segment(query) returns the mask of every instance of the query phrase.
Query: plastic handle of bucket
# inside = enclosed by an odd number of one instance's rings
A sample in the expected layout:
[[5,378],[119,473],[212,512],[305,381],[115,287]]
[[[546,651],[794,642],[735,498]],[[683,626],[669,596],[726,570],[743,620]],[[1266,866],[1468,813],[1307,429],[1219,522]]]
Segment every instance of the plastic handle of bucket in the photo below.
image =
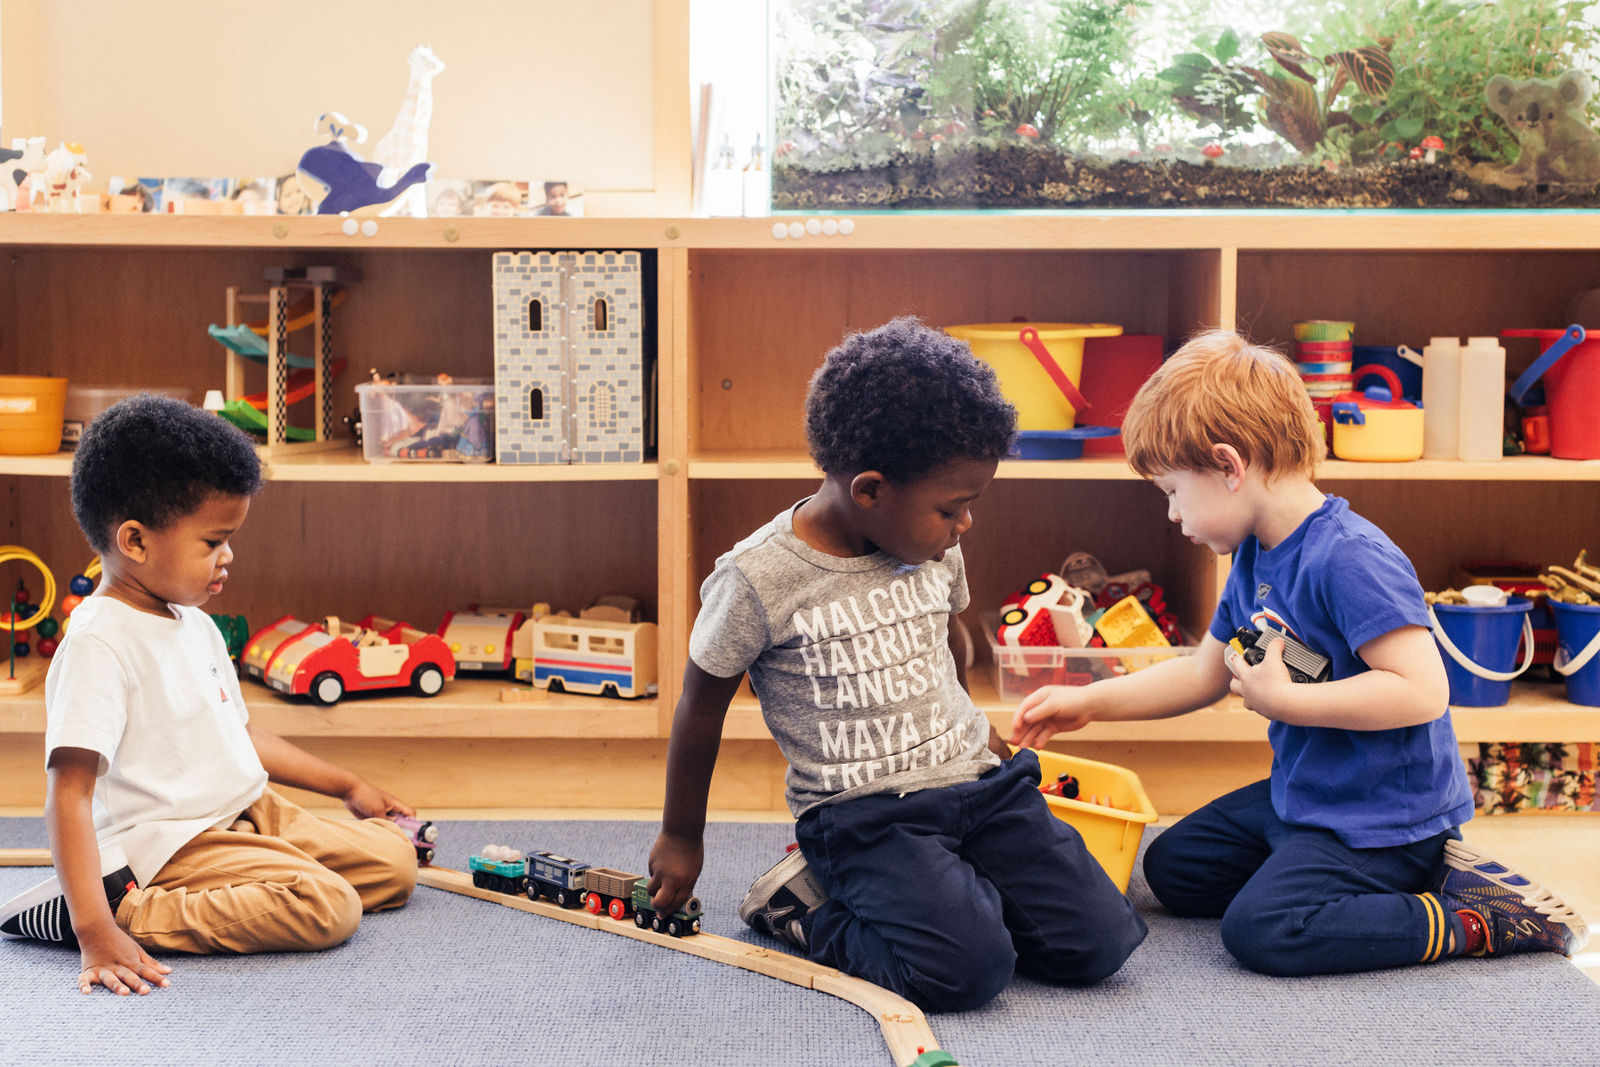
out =
[[1584,668],[1600,651],[1600,631],[1597,632],[1581,652],[1569,659],[1565,657],[1564,649],[1558,648],[1552,667],[1555,671],[1563,676],[1569,676]]
[[[1524,396],[1534,383],[1574,346],[1586,340],[1586,331],[1581,325],[1573,324],[1567,327],[1562,337],[1549,346],[1533,364],[1516,379],[1511,388],[1510,395],[1514,403],[1521,404]],[[1526,331],[1510,330],[1502,332],[1504,336],[1524,336]]]
[[1429,618],[1433,626],[1435,638],[1448,655],[1461,667],[1479,678],[1496,681],[1511,681],[1525,672],[1531,664],[1534,656],[1534,638],[1530,615],[1524,615],[1522,638],[1524,653],[1522,664],[1515,670],[1510,672],[1493,671],[1481,666],[1462,653],[1451,640],[1438,619],[1432,605],[1429,605]]
[[1037,329],[1031,326],[1027,326],[1019,331],[1019,341],[1029,349],[1077,414],[1082,414],[1091,408],[1091,404],[1072,383],[1053,358],[1039,336]]
[[1402,388],[1396,373],[1388,367],[1380,364],[1367,364],[1355,369],[1351,373],[1352,381],[1357,382],[1369,375],[1377,376],[1384,381],[1390,392],[1390,400],[1398,402],[1403,399],[1402,394]]
[[1423,365],[1423,359],[1421,354],[1408,346],[1402,344],[1396,347],[1396,353],[1397,357],[1415,366],[1420,369]]

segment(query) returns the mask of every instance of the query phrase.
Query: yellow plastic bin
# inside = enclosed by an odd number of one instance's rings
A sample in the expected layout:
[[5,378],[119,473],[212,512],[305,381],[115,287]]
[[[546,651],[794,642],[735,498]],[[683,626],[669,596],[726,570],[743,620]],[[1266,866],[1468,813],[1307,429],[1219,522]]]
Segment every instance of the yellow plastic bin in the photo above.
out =
[[[1046,323],[1023,322],[954,325],[943,328],[948,334],[968,342],[975,356],[989,364],[997,374],[1003,394],[1018,410],[1018,430],[1025,431],[1073,429],[1077,409],[1040,359],[1033,344],[1043,348],[1075,391],[1081,379],[1084,339],[1121,335],[1122,327],[1114,324]],[[1038,339],[1034,341],[1028,331],[1035,331]]]
[[13,455],[49,454],[61,450],[67,379],[63,377],[45,377],[10,375],[0,375],[0,454]]
[[1088,849],[1121,891],[1127,891],[1144,827],[1159,818],[1137,775],[1130,770],[1110,764],[1038,750],[1043,784],[1050,784],[1062,774],[1070,774],[1077,779],[1081,797],[1094,795],[1111,800],[1111,806],[1045,794],[1045,798],[1053,814],[1079,831]]

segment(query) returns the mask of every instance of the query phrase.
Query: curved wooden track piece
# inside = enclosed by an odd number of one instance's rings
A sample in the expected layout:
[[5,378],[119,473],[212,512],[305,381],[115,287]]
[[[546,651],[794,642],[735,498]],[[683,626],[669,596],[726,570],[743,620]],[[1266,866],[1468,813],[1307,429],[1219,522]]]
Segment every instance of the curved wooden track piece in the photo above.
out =
[[46,848],[15,848],[13,849],[0,849],[0,867],[48,867],[52,865],[51,852]]
[[956,1060],[941,1051],[922,1011],[910,1002],[878,986],[808,960],[706,932],[679,938],[576,909],[566,909],[544,900],[535,901],[475,887],[468,873],[442,867],[421,867],[418,872],[418,884],[496,903],[501,905],[673,949],[837,996],[871,1013],[876,1018],[897,1067],[954,1067]]

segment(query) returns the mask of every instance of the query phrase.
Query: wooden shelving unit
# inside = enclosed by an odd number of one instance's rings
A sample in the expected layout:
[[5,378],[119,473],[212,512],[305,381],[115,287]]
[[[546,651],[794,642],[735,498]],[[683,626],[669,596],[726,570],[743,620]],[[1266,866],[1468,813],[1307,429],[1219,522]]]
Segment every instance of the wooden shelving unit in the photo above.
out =
[[[222,355],[204,327],[222,320],[225,286],[258,284],[262,267],[330,263],[359,269],[362,279],[335,317],[333,345],[351,368],[335,385],[335,413],[355,411],[354,386],[371,366],[387,371],[492,375],[490,252],[509,249],[612,248],[641,250],[655,273],[660,446],[653,462],[605,467],[365,463],[353,449],[269,461],[267,486],[235,544],[239,557],[228,591],[213,607],[262,624],[281,614],[399,615],[425,627],[466,603],[578,605],[603,592],[637,594],[662,628],[659,699],[628,702],[574,696],[503,705],[496,681],[456,681],[439,698],[369,697],[320,710],[247,685],[252,712],[269,727],[366,769],[417,803],[609,803],[608,796],[658,797],[665,749],[700,582],[722,550],[813,487],[818,474],[805,451],[800,408],[809,374],[842,333],[910,313],[936,324],[1012,319],[1110,321],[1174,344],[1201,326],[1239,327],[1260,341],[1284,341],[1297,318],[1354,317],[1362,339],[1423,344],[1430,335],[1488,335],[1508,327],[1558,324],[1568,295],[1600,283],[1600,218],[1588,212],[1152,212],[856,216],[852,235],[775,240],[770,219],[381,220],[375,237],[344,236],[336,219],[0,215],[0,370],[66,374],[74,383],[202,390],[222,384]],[[1004,464],[965,541],[973,599],[968,625],[1024,579],[1085,548],[1114,569],[1150,567],[1191,633],[1203,631],[1228,569],[1169,527],[1161,499],[1117,459]],[[1564,559],[1600,542],[1600,463],[1521,457],[1492,463],[1326,464],[1320,480],[1386,529],[1414,561],[1425,586],[1442,587],[1462,558]],[[0,487],[9,502],[0,539],[39,551],[62,581],[89,559],[65,501],[70,456],[0,457]],[[1156,723],[1095,725],[1073,741],[1126,753],[1236,750],[1239,764],[1264,768],[1264,722],[1227,702],[1197,714]],[[1565,703],[1557,685],[1518,685],[1507,708],[1456,710],[1460,740],[1595,740],[1600,713]],[[740,699],[730,717],[714,803],[726,807],[779,805],[782,766],[751,699]],[[38,802],[43,700],[37,691],[0,702],[0,805]],[[975,698],[998,725],[1010,720],[981,661],[972,673]],[[581,787],[516,772],[547,755],[561,767],[583,767]],[[1514,370],[1536,353],[1508,343]]]

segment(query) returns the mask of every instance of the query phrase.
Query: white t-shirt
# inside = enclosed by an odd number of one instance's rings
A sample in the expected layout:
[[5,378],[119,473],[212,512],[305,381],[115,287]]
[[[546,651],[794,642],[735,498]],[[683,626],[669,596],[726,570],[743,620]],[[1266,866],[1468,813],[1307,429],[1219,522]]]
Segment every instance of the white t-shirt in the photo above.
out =
[[263,793],[268,778],[245,728],[248,714],[224,640],[214,622],[199,608],[171,606],[177,617],[166,618],[140,611],[109,596],[90,596],[77,607],[46,675],[46,760],[57,747],[82,748],[101,755],[92,811],[104,868],[114,871],[126,861],[140,884],[146,884],[178,849],[206,829],[227,826]]

